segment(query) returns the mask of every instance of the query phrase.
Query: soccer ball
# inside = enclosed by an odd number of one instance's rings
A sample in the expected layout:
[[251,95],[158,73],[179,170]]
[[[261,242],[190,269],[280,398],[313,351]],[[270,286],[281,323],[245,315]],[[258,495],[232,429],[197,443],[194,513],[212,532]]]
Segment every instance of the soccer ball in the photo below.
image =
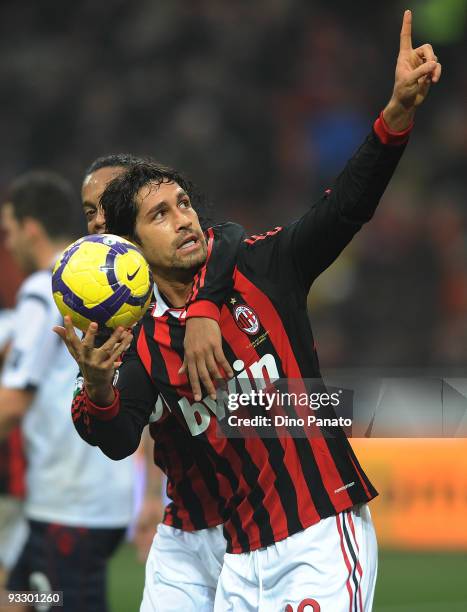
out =
[[150,269],[142,254],[131,242],[111,234],[84,236],[66,248],[55,265],[52,277],[52,288],[54,300],[61,314],[70,316],[75,327],[85,331],[91,322],[96,322],[101,326],[114,329],[119,326],[128,328],[142,318],[150,302],[153,282]]

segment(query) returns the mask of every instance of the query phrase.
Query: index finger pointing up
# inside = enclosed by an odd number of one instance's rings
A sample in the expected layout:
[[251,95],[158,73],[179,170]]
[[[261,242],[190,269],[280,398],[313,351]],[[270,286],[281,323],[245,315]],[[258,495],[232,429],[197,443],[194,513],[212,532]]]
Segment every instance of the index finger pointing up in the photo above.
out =
[[412,22],[412,14],[410,10],[406,10],[404,13],[401,31],[400,36],[400,50],[411,50],[412,48],[411,28]]

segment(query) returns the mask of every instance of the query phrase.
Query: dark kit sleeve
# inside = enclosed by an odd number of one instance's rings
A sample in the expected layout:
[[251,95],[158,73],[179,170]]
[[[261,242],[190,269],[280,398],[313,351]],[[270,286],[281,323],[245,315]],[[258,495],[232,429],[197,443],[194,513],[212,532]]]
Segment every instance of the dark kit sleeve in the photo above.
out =
[[121,366],[117,371],[114,384],[115,394],[115,399],[111,406],[101,407],[94,405],[88,397],[84,388],[77,391],[72,404],[72,416],[75,427],[80,436],[89,444],[100,448],[104,454],[113,459],[118,460],[130,455],[138,448],[144,427],[148,424],[149,418],[155,407],[158,397],[157,391],[135,351],[130,349],[124,356]]

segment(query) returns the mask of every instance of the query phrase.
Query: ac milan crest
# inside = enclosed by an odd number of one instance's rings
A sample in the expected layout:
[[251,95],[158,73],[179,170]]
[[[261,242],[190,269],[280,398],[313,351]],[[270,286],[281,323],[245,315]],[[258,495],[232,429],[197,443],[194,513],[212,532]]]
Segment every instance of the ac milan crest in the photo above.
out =
[[256,334],[259,330],[259,320],[255,312],[249,306],[245,305],[237,305],[234,310],[234,317],[237,324],[240,329],[244,332],[248,334],[252,335]]

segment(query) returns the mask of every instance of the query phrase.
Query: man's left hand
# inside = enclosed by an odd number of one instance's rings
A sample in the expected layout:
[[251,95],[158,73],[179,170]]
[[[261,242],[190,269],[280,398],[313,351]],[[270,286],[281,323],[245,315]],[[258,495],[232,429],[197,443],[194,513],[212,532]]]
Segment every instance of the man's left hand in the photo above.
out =
[[412,48],[412,12],[408,9],[404,14],[400,37],[400,47],[395,74],[395,83],[392,98],[383,113],[384,120],[392,131],[402,131],[408,127],[413,119],[416,108],[424,102],[432,83],[437,83],[441,76],[441,65],[430,44],[425,44],[415,49]]

